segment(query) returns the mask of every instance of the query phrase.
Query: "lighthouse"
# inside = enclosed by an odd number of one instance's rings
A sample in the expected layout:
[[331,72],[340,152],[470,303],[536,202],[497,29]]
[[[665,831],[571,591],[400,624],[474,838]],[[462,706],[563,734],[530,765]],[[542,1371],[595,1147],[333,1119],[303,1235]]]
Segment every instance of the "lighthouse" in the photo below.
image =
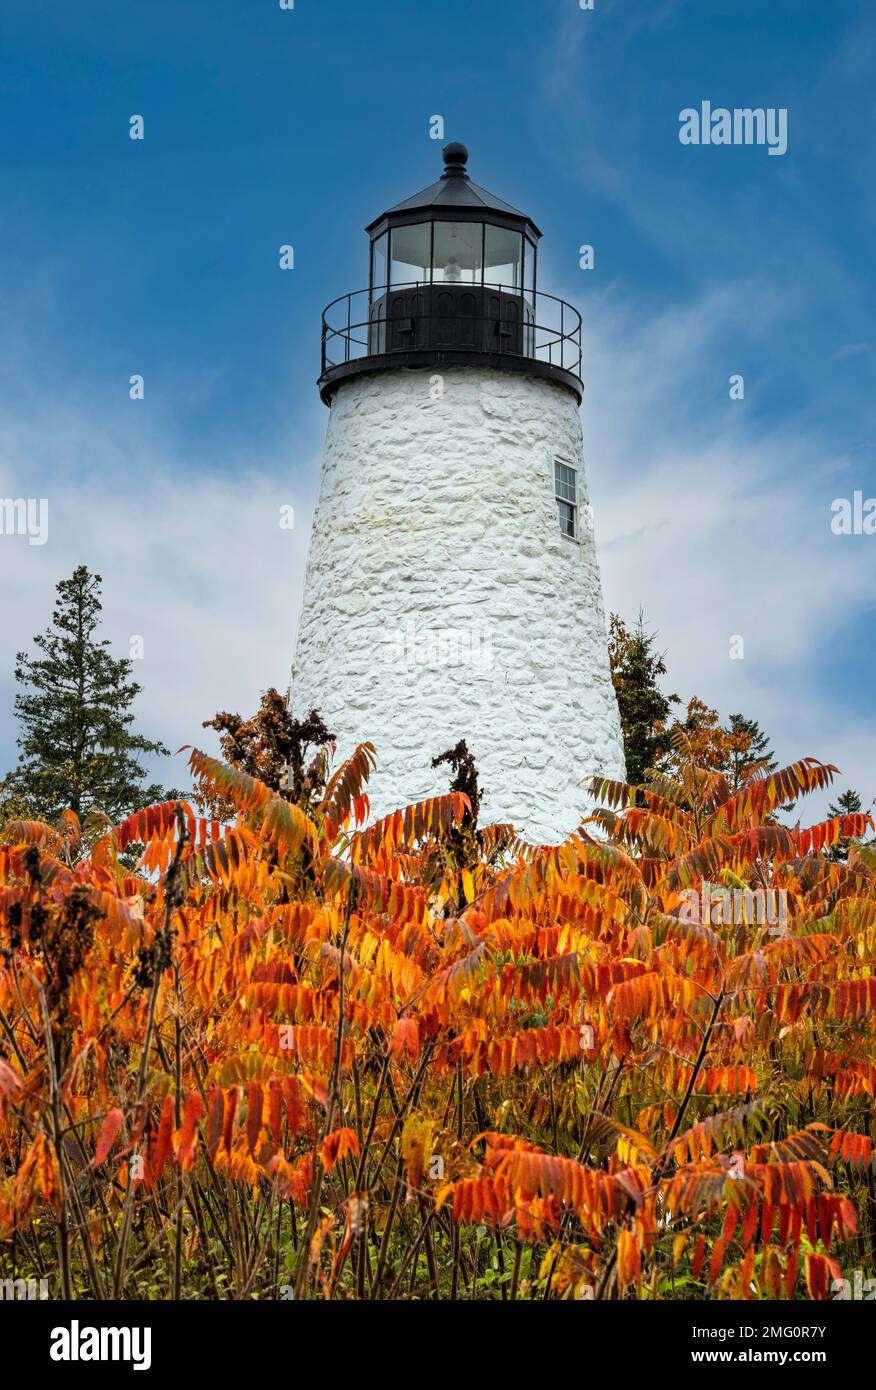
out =
[[340,757],[365,739],[375,744],[379,762],[368,789],[376,816],[442,791],[431,759],[464,739],[479,769],[482,823],[511,821],[530,842],[555,843],[574,830],[589,807],[587,780],[592,776],[624,777],[622,739],[608,661],[606,624],[582,446],[581,316],[574,307],[538,289],[539,230],[532,219],[470,180],[466,147],[454,142],[443,150],[444,169],[436,182],[371,221],[369,286],[334,299],[323,313],[320,396],[329,409],[319,497],[313,521],[290,690],[296,712],[317,708],[337,738]]

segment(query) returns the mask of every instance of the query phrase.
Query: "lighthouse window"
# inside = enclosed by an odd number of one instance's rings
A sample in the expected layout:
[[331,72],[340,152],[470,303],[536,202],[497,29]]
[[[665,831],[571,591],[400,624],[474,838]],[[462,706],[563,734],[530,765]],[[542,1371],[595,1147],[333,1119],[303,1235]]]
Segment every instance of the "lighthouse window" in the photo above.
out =
[[535,249],[533,244],[528,238],[524,238],[524,287],[526,291],[530,292],[534,291],[535,285]]
[[569,465],[557,459],[555,463],[555,492],[558,508],[559,524],[561,533],[573,539],[577,537],[577,470]]
[[485,230],[485,268],[484,279],[485,283],[519,290],[522,283],[522,265],[523,239],[520,233],[504,228],[487,224]]
[[483,224],[474,222],[448,222],[436,221],[434,225],[433,280],[437,283],[481,283],[483,258]]
[[383,233],[372,245],[372,278],[371,283],[373,288],[383,288],[388,284],[387,267],[388,233]]
[[431,227],[428,222],[394,228],[391,235],[391,275],[390,282],[393,286],[415,282],[429,281]]

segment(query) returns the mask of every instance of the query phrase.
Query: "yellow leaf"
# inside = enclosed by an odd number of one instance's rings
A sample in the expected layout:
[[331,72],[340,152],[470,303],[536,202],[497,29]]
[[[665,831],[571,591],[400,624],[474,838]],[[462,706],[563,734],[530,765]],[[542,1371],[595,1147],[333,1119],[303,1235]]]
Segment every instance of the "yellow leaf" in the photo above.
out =
[[402,1155],[410,1186],[416,1190],[421,1186],[424,1170],[431,1152],[434,1127],[432,1122],[416,1114],[411,1114],[405,1122],[401,1136]]

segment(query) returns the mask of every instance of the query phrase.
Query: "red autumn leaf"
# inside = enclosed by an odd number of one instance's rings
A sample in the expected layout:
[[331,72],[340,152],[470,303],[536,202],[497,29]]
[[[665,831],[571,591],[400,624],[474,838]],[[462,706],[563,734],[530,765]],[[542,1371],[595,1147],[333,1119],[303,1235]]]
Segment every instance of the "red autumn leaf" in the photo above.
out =
[[108,1112],[104,1119],[95,1154],[91,1166],[96,1169],[104,1162],[114,1145],[124,1121],[124,1116],[121,1109],[116,1108]]
[[179,1135],[177,1151],[177,1160],[183,1171],[188,1171],[191,1166],[194,1155],[199,1122],[205,1112],[205,1105],[198,1091],[193,1091],[186,1098],[183,1115],[183,1123]]
[[329,1134],[323,1142],[321,1150],[323,1164],[327,1173],[331,1172],[335,1166],[339,1162],[348,1154],[359,1155],[359,1145],[357,1136],[354,1131],[347,1128],[341,1128]]

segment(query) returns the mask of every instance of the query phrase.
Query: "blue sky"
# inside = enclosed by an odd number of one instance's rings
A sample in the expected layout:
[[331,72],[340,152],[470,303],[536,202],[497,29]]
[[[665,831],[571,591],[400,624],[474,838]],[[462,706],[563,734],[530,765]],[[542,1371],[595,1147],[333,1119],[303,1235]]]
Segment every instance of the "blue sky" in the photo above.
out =
[[[874,496],[874,96],[876,13],[861,0],[600,0],[587,12],[575,0],[297,1],[291,12],[268,0],[90,0],[71,6],[21,0],[4,6],[0,108],[0,495],[49,498],[49,543],[0,537],[4,595],[0,673],[0,769],[14,760],[12,656],[49,620],[55,582],[82,561],[104,574],[107,635],[123,655],[133,634],[143,636],[141,723],[172,746],[204,738],[198,725],[218,707],[250,709],[265,685],[286,686],[326,413],[316,394],[321,306],[367,281],[365,223],[438,176],[441,144],[428,138],[430,117],[444,116],[446,137],[466,142],[474,179],[533,216],[543,230],[539,285],[578,304],[585,319],[585,446],[607,606],[633,618],[641,603],[668,654],[671,688],[761,720],[784,759],[810,754],[834,760],[867,800],[876,795],[872,686],[876,661],[876,536],[833,536],[830,503],[859,489]],[[789,152],[772,158],[763,147],[682,147],[679,111],[701,103],[788,108]],[[278,247],[295,245],[295,271],[278,269]],[[580,244],[595,246],[595,270],[578,269]],[[128,399],[131,374],[145,376],[145,400]],[[278,528],[280,506],[295,506],[295,531]],[[144,116],[145,140],[128,139],[130,115]],[[745,401],[728,398],[733,373],[745,376]],[[729,660],[731,636],[745,637],[745,660]]]

